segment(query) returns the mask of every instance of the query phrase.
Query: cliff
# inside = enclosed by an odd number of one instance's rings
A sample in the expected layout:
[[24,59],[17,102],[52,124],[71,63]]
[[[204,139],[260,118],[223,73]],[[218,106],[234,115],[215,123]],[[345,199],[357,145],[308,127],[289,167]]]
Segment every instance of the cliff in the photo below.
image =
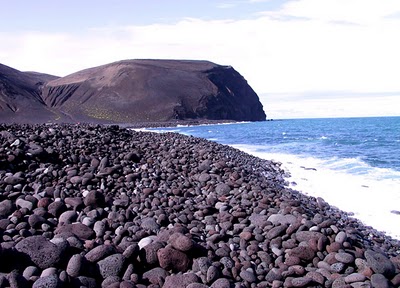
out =
[[[206,61],[162,60],[125,60],[97,67],[86,69],[61,78],[44,74],[28,72],[21,72],[3,65],[0,71],[2,109],[0,113],[0,121],[7,122],[12,119],[17,122],[25,118],[26,122],[93,122],[116,123],[153,122],[194,119],[252,121],[263,121],[266,117],[263,108],[256,94],[241,75],[230,66],[222,66]],[[37,119],[32,116],[41,114]]]

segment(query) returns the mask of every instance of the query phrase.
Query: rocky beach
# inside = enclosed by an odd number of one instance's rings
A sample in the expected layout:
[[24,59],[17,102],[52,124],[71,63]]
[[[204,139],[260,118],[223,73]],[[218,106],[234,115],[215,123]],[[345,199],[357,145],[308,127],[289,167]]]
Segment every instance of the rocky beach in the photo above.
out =
[[367,226],[327,203],[321,198],[308,197],[288,187],[280,164],[251,156],[236,149],[199,138],[170,133],[137,132],[116,126],[84,125],[34,125],[0,124],[0,287],[149,287],[156,288],[291,287],[400,287],[400,242]]

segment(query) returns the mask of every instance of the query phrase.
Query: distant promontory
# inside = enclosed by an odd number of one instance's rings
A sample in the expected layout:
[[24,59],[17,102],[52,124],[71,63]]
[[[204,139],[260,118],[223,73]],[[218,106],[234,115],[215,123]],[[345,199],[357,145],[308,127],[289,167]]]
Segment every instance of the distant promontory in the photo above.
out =
[[60,77],[34,72],[22,72],[7,66],[0,64],[0,122],[34,123],[59,122],[124,123],[159,122],[168,122],[178,120],[221,120],[244,121],[262,121],[267,118],[257,95],[240,73],[230,66],[224,66],[205,61],[183,60],[126,60],[83,70],[64,77]]

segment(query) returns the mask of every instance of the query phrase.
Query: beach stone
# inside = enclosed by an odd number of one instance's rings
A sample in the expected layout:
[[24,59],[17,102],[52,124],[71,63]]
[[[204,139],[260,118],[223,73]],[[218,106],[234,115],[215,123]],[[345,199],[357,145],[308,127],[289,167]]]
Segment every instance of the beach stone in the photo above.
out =
[[311,240],[318,241],[319,239],[323,239],[326,243],[327,241],[327,237],[321,233],[316,231],[299,231],[295,233],[295,237],[298,242],[307,242]]
[[380,253],[370,250],[366,250],[368,251],[365,251],[364,255],[367,261],[367,265],[376,273],[378,274],[382,274],[388,277],[392,277],[395,273],[395,267],[393,263],[384,255]]
[[253,237],[253,234],[251,232],[247,231],[244,231],[240,233],[239,236],[240,238],[245,240],[248,241]]
[[[159,263],[159,258],[158,254],[157,254],[160,249],[164,247],[164,243],[157,241],[156,241],[144,246],[141,250],[140,248],[139,254],[141,261],[145,264],[151,266],[155,265]],[[166,267],[160,266],[164,268]]]
[[338,278],[334,279],[334,280],[331,287],[334,288],[350,288],[351,286],[349,287],[347,283],[345,282],[344,278],[339,276]]
[[27,281],[17,270],[10,271],[12,272],[8,274],[8,280],[10,287],[25,287],[29,285]]
[[184,235],[181,233],[175,233],[170,236],[169,241],[173,248],[183,252],[186,252],[192,249],[193,247],[193,241],[188,236]]
[[311,271],[309,272],[304,276],[311,279],[312,279],[312,281],[321,285],[325,284],[324,283],[325,278],[324,277],[321,273],[315,271]]
[[216,280],[212,283],[210,287],[213,288],[227,288],[231,287],[231,285],[228,279],[224,278],[220,278]]
[[93,277],[83,276],[78,276],[75,280],[77,284],[78,285],[89,288],[94,288],[98,287],[97,282],[96,284],[96,279],[92,278]]
[[73,222],[77,220],[78,214],[74,211],[65,211],[60,215],[58,219],[59,225],[70,224]]
[[157,256],[161,267],[168,271],[169,270],[180,272],[186,272],[189,266],[190,260],[187,255],[180,251],[176,250],[172,248],[166,247],[167,248],[162,248],[157,251]]
[[200,174],[200,175],[198,179],[198,181],[202,182],[206,182],[210,180],[211,178],[211,176],[207,173],[204,173]]
[[62,252],[63,252],[60,247],[54,244],[42,236],[31,236],[21,240],[15,245],[15,249],[19,252],[29,257],[30,260],[37,266],[42,269],[46,269],[55,265],[61,260]]
[[103,288],[119,288],[120,286],[120,284],[121,278],[117,276],[108,276],[102,281],[101,286]]
[[46,222],[46,219],[40,215],[32,214],[33,215],[29,215],[28,220],[28,224],[33,228],[39,228],[42,224]]
[[40,275],[40,277],[45,277],[53,275],[57,275],[57,269],[54,267],[50,267],[45,269],[44,269]]
[[192,283],[188,285],[187,288],[207,288],[210,287],[206,285],[201,283]]
[[218,268],[217,268],[214,266],[210,266],[207,271],[206,276],[206,281],[207,283],[211,283],[215,281],[219,276],[220,273],[219,272]]
[[246,281],[250,283],[254,283],[256,281],[256,277],[253,272],[248,271],[246,270],[242,270],[239,275],[240,275],[241,278]]
[[160,267],[156,267],[152,269],[143,273],[143,279],[147,279],[150,283],[157,285],[160,284],[160,279],[162,283],[163,282],[164,282],[166,278],[169,274],[166,270]]
[[223,183],[219,183],[215,188],[215,192],[219,195],[225,195],[230,194],[228,193],[232,190],[231,189],[227,184]]
[[286,230],[288,226],[286,225],[280,225],[275,227],[274,227],[267,232],[266,237],[269,239],[273,239],[277,237],[282,235]]
[[164,283],[163,288],[185,288],[189,285],[193,283],[199,283],[199,280],[195,273],[187,273],[185,274],[181,274],[171,275],[167,276]]
[[105,199],[104,194],[99,191],[95,190],[91,190],[86,196],[84,199],[84,205],[92,208],[103,207],[105,204]]
[[371,281],[372,287],[377,288],[390,288],[390,285],[388,279],[382,274],[373,274],[371,277]]
[[101,275],[104,279],[110,276],[118,276],[121,274],[125,261],[125,257],[121,254],[113,254],[97,262],[98,268],[99,266],[99,271]]
[[17,199],[15,203],[17,207],[21,208],[25,208],[30,211],[32,210],[34,206],[32,202],[19,198],[20,199]]
[[22,276],[27,280],[28,280],[33,276],[39,276],[40,274],[40,270],[35,266],[27,266],[24,270]]
[[346,283],[361,282],[365,281],[366,279],[367,278],[363,275],[359,273],[353,273],[349,275],[344,278]]
[[0,217],[4,217],[9,215],[15,210],[13,202],[10,200],[4,200],[0,202]]
[[307,277],[300,277],[292,279],[291,283],[292,285],[292,287],[304,287],[308,285],[308,284],[312,282],[312,279]]
[[69,276],[74,277],[78,277],[80,274],[81,268],[83,264],[83,259],[82,255],[78,254],[76,254],[72,256],[68,262],[66,269],[66,272]]
[[57,275],[49,275],[51,276],[41,277],[34,282],[32,286],[32,288],[60,288],[62,284],[60,280]]
[[96,235],[96,237],[100,237],[104,236],[106,229],[106,223],[102,221],[96,221],[94,224],[93,229]]
[[268,217],[267,221],[271,222],[274,225],[287,225],[294,224],[297,220],[297,219],[294,215],[288,214],[285,215],[281,214],[273,214]]
[[12,185],[15,185],[23,181],[24,181],[24,179],[20,177],[12,176],[8,176],[3,179],[3,181],[4,183]]
[[340,231],[336,236],[335,238],[335,242],[340,243],[338,244],[342,244],[346,241],[347,237],[346,233],[344,231]]
[[294,248],[289,251],[289,256],[297,257],[303,260],[309,261],[313,259],[315,255],[315,251],[309,247],[305,246],[304,247],[300,246]]
[[336,262],[338,263],[334,263],[330,266],[330,270],[335,273],[341,273],[345,268],[345,264],[340,262]]
[[90,262],[98,262],[98,261],[107,257],[111,255],[115,252],[115,249],[110,245],[106,245],[102,244],[104,245],[100,245],[92,249],[87,253],[85,255],[86,260]]
[[144,229],[156,232],[157,231],[161,228],[154,218],[148,217],[150,218],[146,218],[142,219],[141,226]]
[[338,261],[346,264],[353,263],[355,259],[354,256],[349,253],[341,252],[335,254],[335,259]]
[[87,240],[92,238],[96,235],[93,229],[81,223],[74,223],[70,224],[62,225],[55,230],[55,234],[69,234],[74,235],[78,238],[82,240]]
[[81,184],[83,179],[81,176],[74,176],[72,177],[71,177],[69,181],[73,184]]
[[263,228],[267,225],[268,219],[267,221],[268,217],[265,215],[255,214],[251,214],[249,218],[250,222],[255,226],[257,226],[261,228]]

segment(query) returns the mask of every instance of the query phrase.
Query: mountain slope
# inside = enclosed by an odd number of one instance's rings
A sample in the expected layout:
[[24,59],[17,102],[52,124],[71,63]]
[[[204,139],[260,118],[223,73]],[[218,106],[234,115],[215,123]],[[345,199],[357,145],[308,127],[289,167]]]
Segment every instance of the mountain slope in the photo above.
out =
[[230,66],[222,66],[206,61],[172,60],[125,60],[80,71],[61,78],[48,75],[30,72],[21,72],[11,68],[0,70],[0,74],[4,79],[5,86],[0,88],[0,93],[4,94],[3,109],[0,113],[0,120],[4,119],[4,112],[7,108],[15,115],[24,113],[28,116],[31,111],[23,107],[28,106],[37,110],[43,109],[39,121],[47,117],[46,121],[124,123],[169,121],[177,119],[200,119],[223,120],[254,121],[265,120],[266,116],[256,94],[241,75]]
[[22,72],[7,66],[0,64],[0,119],[3,122],[21,122],[38,123],[45,122],[55,114],[49,110],[47,108],[41,97],[41,89],[46,82],[56,79],[59,77],[33,72]]

